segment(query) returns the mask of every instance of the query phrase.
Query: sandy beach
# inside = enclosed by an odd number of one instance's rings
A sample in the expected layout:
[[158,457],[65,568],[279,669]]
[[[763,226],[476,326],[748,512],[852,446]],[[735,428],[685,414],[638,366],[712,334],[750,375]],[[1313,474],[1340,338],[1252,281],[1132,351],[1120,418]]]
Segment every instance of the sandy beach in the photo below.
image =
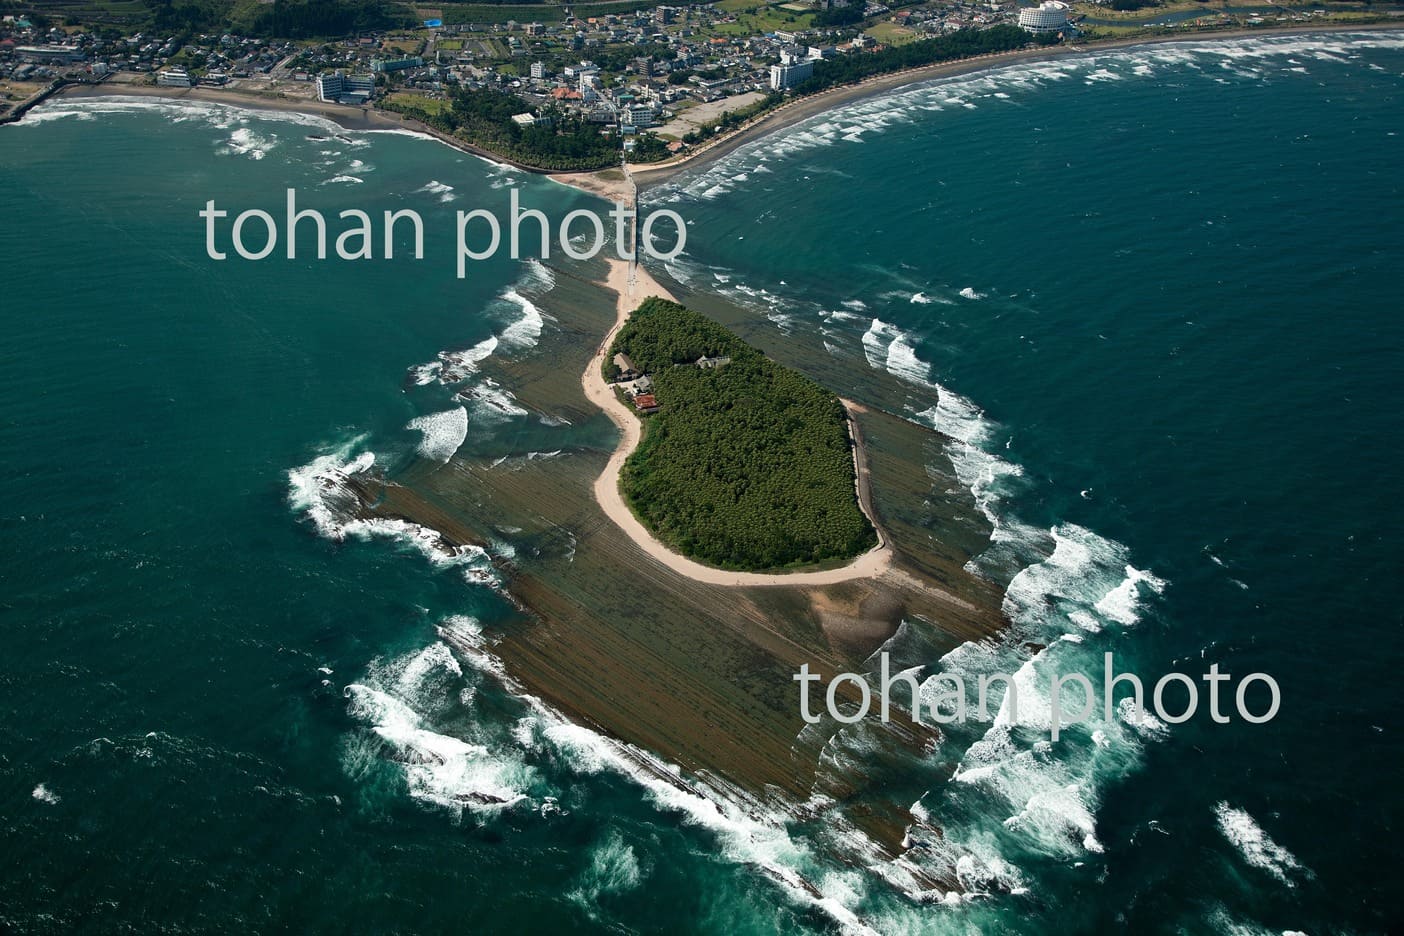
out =
[[744,145],[832,109],[885,93],[900,87],[939,78],[955,77],[1015,64],[1029,63],[1155,44],[1217,41],[1314,33],[1367,32],[1404,28],[1404,22],[1382,22],[1358,25],[1318,23],[1287,27],[1223,30],[1109,40],[1000,53],[919,67],[874,77],[853,85],[846,85],[791,101],[683,156],[659,163],[629,166],[641,190],[661,184],[683,171],[700,170]]
[[[832,109],[922,81],[963,75],[1014,64],[1035,62],[1155,44],[1216,41],[1315,33],[1366,32],[1404,28],[1404,22],[1385,21],[1365,24],[1315,23],[1256,29],[1236,29],[1138,37],[1028,49],[924,66],[879,76],[792,101],[685,155],[661,163],[630,165],[631,172],[640,190],[661,184],[680,172],[701,169],[748,143]],[[373,108],[327,104],[311,98],[293,98],[242,90],[204,88],[178,89],[109,81],[96,84],[69,85],[56,94],[65,97],[103,97],[128,96],[200,101],[256,110],[292,112],[319,116],[350,130],[399,130],[422,134],[483,159],[539,174],[609,200],[625,200],[630,189],[618,168],[587,172],[550,172],[520,163],[441,132],[410,117]]]
[[[887,571],[893,558],[885,537],[879,532],[879,545],[844,567],[834,569],[787,573],[749,573],[729,571],[706,566],[674,552],[656,539],[630,510],[619,490],[619,476],[626,458],[635,450],[642,436],[642,424],[604,380],[602,369],[606,352],[632,312],[644,299],[655,296],[676,301],[642,266],[635,266],[618,259],[610,259],[606,286],[618,294],[616,320],[582,375],[582,387],[588,399],[602,409],[621,431],[620,442],[593,486],[594,497],[606,515],[652,558],[680,575],[707,584],[729,586],[820,586],[876,577]],[[861,496],[864,470],[859,466],[860,503],[867,509],[867,498]]]

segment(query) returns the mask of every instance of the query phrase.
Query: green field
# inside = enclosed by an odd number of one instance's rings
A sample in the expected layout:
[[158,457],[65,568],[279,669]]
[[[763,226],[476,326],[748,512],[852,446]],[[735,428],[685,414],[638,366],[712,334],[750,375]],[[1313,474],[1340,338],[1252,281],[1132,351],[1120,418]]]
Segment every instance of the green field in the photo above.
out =
[[413,92],[395,92],[385,97],[385,103],[398,106],[419,108],[432,115],[448,112],[453,108],[450,101],[437,98],[433,98]]
[[707,31],[723,36],[746,36],[773,32],[779,30],[795,30],[807,28],[812,16],[810,12],[800,13],[784,10],[779,7],[751,2],[736,12],[737,22],[715,25]]
[[863,31],[880,43],[887,45],[900,45],[919,39],[920,35],[912,30],[888,21],[881,21]]

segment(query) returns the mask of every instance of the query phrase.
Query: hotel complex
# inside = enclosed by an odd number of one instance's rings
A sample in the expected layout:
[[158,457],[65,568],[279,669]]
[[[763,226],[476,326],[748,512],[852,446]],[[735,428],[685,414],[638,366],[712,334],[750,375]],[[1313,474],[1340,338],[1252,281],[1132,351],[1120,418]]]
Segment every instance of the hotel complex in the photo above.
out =
[[771,65],[770,70],[770,87],[774,90],[786,90],[810,78],[813,74],[814,62],[807,60],[788,64]]
[[1020,27],[1035,33],[1056,32],[1066,29],[1069,24],[1069,6],[1059,0],[1045,0],[1036,7],[1020,9],[1018,22]]
[[375,79],[369,75],[348,75],[338,71],[332,74],[321,75],[317,79],[318,96],[321,101],[329,103],[352,104],[365,104],[373,94],[375,89]]

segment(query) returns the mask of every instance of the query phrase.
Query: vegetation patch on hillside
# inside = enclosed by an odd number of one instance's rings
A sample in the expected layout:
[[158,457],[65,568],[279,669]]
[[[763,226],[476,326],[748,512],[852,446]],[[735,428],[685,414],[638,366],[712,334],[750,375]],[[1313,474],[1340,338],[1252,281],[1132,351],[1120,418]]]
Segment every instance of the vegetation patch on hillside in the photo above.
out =
[[[642,522],[666,544],[690,557],[723,568],[756,571],[838,563],[865,552],[877,543],[876,533],[857,504],[852,445],[844,407],[835,395],[800,373],[773,362],[725,328],[675,303],[655,298],[645,301],[620,331],[607,355],[607,378],[623,376],[613,362],[616,354],[624,354],[637,372],[647,375],[659,410],[647,417],[643,439],[621,472],[621,491]],[[703,358],[731,360],[712,366],[697,366]]]

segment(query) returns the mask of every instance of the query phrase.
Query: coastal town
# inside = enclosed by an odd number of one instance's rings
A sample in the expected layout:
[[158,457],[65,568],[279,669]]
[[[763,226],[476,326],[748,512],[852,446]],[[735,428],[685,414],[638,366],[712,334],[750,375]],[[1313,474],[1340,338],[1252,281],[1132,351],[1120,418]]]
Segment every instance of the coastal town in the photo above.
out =
[[[1000,45],[965,45],[975,52],[1007,50],[1014,43],[1051,43],[1089,36],[1117,36],[1140,29],[1204,29],[1236,25],[1287,24],[1327,18],[1326,10],[1262,5],[1262,13],[1225,12],[1221,4],[1169,2],[1172,13],[1153,7],[1125,13],[1143,0],[1085,3],[954,0],[887,5],[877,0],[721,0],[695,5],[607,4],[513,6],[458,4],[428,9],[373,3],[377,15],[359,19],[376,27],[343,29],[346,23],[258,20],[245,27],[258,34],[212,29],[194,15],[182,24],[175,15],[150,18],[77,5],[63,18],[35,10],[6,14],[0,24],[0,120],[11,118],[64,83],[101,83],[114,93],[139,89],[218,89],[237,96],[369,107],[399,113],[523,163],[549,169],[597,169],[622,150],[634,162],[656,162],[705,143],[791,97],[934,59],[962,57],[962,46],[947,52],[933,40],[1002,29]],[[559,153],[533,158],[544,140],[571,134],[583,139]],[[1367,14],[1367,7],[1333,3],[1330,18]]]

